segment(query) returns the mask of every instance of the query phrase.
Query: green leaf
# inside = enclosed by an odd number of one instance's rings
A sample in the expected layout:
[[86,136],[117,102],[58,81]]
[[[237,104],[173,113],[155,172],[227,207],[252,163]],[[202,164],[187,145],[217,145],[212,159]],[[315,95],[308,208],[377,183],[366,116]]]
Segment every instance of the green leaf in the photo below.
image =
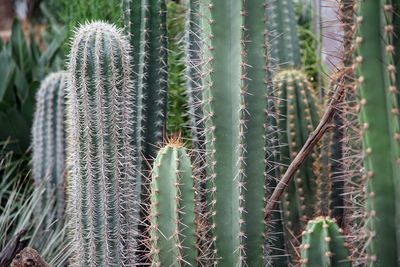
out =
[[29,93],[29,84],[27,80],[25,75],[20,69],[16,68],[15,71],[15,85],[17,90],[16,93],[18,97],[18,98],[22,104],[24,103]]
[[0,53],[0,75],[1,79],[0,80],[0,102],[2,102],[5,98],[7,94],[13,87],[14,74],[15,70],[15,65],[7,50],[6,49],[2,49]]
[[7,140],[8,138],[12,141],[8,147],[20,154],[24,153],[28,148],[30,144],[30,129],[29,125],[24,118],[18,111],[15,107],[11,107],[3,103],[0,103],[0,140]]
[[20,23],[18,19],[14,19],[12,27],[11,43],[12,51],[12,56],[15,62],[22,72],[26,74],[30,71],[32,67],[31,64],[31,55],[26,41],[25,36]]
[[39,77],[43,78],[45,71],[52,63],[58,51],[59,51],[65,40],[67,35],[67,31],[66,27],[62,27],[64,28],[57,34],[53,37],[53,40],[47,48],[47,49],[41,56],[39,60],[39,64],[40,68],[38,69],[42,72],[39,72]]

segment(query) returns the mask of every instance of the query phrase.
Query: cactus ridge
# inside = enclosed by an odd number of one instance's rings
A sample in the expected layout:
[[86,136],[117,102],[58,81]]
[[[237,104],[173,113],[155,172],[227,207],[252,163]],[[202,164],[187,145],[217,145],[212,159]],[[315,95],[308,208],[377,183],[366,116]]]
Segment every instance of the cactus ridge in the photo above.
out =
[[81,26],[77,32],[72,46],[68,69],[71,75],[67,91],[67,161],[70,180],[68,191],[68,209],[70,236],[73,245],[74,255],[71,261],[72,266],[133,266],[136,261],[135,256],[138,218],[136,217],[138,205],[135,193],[135,151],[131,145],[134,132],[132,125],[134,113],[133,106],[134,93],[131,82],[130,49],[125,36],[115,26],[102,22],[93,22]]
[[333,220],[328,217],[320,217],[309,221],[306,229],[303,233],[302,243],[300,247],[301,255],[301,261],[300,259],[301,266],[308,267],[332,266],[343,267],[350,267],[351,265],[349,258],[349,252],[345,245],[345,240],[341,233],[341,230]]
[[54,219],[62,220],[64,213],[64,182],[65,160],[65,154],[64,97],[66,82],[69,75],[63,71],[49,74],[42,82],[39,90],[36,95],[36,109],[33,122],[32,131],[32,169],[34,181],[36,186],[41,186],[41,183],[46,179],[46,192],[43,198],[43,203],[39,203],[39,211],[48,204],[45,203],[55,197],[55,203],[48,210],[48,215],[44,224],[48,226],[54,223]]
[[194,178],[192,175],[192,168],[189,156],[179,140],[171,140],[167,145],[160,150],[157,157],[154,162],[151,187],[150,235],[150,256],[152,260],[152,266],[197,266],[197,258],[195,214],[195,201]]

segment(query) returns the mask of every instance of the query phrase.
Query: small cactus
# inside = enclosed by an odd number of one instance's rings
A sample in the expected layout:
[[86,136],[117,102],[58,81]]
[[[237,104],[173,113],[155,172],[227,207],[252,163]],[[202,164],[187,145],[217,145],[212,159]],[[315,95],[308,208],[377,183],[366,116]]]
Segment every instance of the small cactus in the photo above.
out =
[[137,235],[136,231],[138,223],[137,213],[138,205],[135,190],[134,149],[131,144],[135,134],[132,124],[134,113],[132,109],[134,92],[130,78],[131,72],[128,42],[119,30],[109,24],[101,22],[93,22],[79,27],[72,45],[68,69],[71,76],[67,90],[67,154],[68,174],[70,181],[68,192],[68,214],[70,234],[74,253],[71,262],[71,266],[134,266],[136,263]]
[[160,150],[157,157],[154,162],[151,185],[150,238],[150,256],[152,261],[151,266],[197,266],[196,232],[195,217],[195,198],[194,181],[190,159],[185,149],[179,140],[170,140],[167,145]]
[[345,245],[345,240],[341,233],[341,230],[333,220],[327,217],[320,217],[309,221],[306,230],[303,232],[302,243],[300,247],[301,253],[301,266],[306,267],[350,267],[351,263],[349,259],[349,252]]
[[[50,226],[57,219],[62,221],[64,213],[64,193],[65,189],[64,185],[65,169],[65,130],[64,123],[65,117],[64,112],[65,108],[64,97],[68,75],[66,72],[56,72],[48,75],[42,82],[39,90],[36,95],[36,109],[33,122],[32,131],[32,170],[34,181],[36,186],[40,186],[45,180],[47,185],[43,199],[43,203],[38,203],[38,209],[42,212],[43,207],[49,206],[48,215],[44,224]],[[54,202],[52,205],[46,202]]]

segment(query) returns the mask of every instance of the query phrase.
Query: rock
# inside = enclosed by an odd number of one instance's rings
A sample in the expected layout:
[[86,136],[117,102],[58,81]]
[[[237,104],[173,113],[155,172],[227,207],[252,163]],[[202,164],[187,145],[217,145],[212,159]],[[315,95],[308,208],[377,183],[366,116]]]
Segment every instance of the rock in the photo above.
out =
[[16,255],[12,263],[11,262],[11,267],[50,267],[42,258],[36,250],[32,248],[28,247],[26,247],[26,248]]

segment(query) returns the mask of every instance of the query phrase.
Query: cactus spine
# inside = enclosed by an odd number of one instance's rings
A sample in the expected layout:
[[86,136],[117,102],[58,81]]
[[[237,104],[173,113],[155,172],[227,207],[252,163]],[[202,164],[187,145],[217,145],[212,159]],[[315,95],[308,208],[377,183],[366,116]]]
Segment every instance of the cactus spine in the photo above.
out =
[[67,138],[68,142],[67,153],[67,160],[71,182],[68,193],[68,211],[70,232],[74,253],[70,263],[74,266],[133,266],[135,262],[136,238],[135,228],[138,223],[135,210],[137,198],[135,194],[134,153],[131,140],[137,130],[132,127],[134,113],[132,109],[134,93],[130,79],[131,71],[129,55],[129,45],[124,36],[113,26],[99,21],[82,26],[77,32],[72,46],[69,65],[69,71],[71,75],[67,93]]
[[355,64],[357,71],[356,85],[359,90],[359,100],[360,112],[359,116],[362,128],[362,138],[364,162],[364,175],[366,182],[366,194],[365,231],[367,238],[367,253],[366,258],[368,266],[395,266],[399,264],[399,231],[398,227],[399,221],[398,217],[400,204],[398,195],[400,171],[398,163],[400,150],[399,141],[399,112],[398,108],[395,63],[393,59],[394,50],[393,41],[394,37],[392,17],[397,16],[390,1],[364,0],[366,1],[358,1],[357,24],[357,31],[354,45],[357,49]]
[[47,181],[46,191],[43,201],[43,207],[39,207],[40,212],[44,212],[41,209],[47,205],[46,202],[54,199],[55,203],[50,206],[45,224],[49,226],[53,223],[55,219],[61,219],[64,214],[64,182],[65,160],[65,152],[64,101],[64,96],[68,75],[65,71],[49,74],[42,82],[39,90],[36,95],[36,109],[32,129],[32,144],[33,162],[32,169],[35,185],[39,187],[45,178]]
[[269,20],[268,29],[270,37],[271,53],[271,58],[277,61],[273,63],[278,64],[278,68],[286,69],[287,68],[300,67],[301,61],[301,55],[295,10],[293,0],[267,0],[268,7],[267,11]]
[[308,267],[327,267],[331,266],[338,267],[350,267],[351,264],[348,258],[349,257],[349,253],[345,245],[344,238],[341,234],[341,230],[334,221],[327,217],[319,217],[310,221],[309,221],[306,229],[303,234],[301,249],[301,266]]
[[[277,104],[279,118],[280,140],[281,144],[288,144],[282,146],[281,153],[282,163],[287,166],[294,158],[300,150],[309,135],[315,128],[319,120],[318,109],[316,105],[317,101],[312,87],[305,74],[298,70],[283,70],[274,76],[274,83],[278,96]],[[295,236],[299,235],[310,217],[314,216],[317,199],[317,182],[320,178],[318,168],[319,160],[318,149],[316,149],[312,155],[308,158],[297,174],[293,182],[289,187],[284,200],[285,217],[288,227]]]
[[150,255],[152,259],[152,266],[197,266],[196,234],[195,217],[195,204],[194,181],[192,174],[190,159],[185,149],[178,140],[172,140],[164,147],[159,152],[154,164],[151,186],[150,239],[151,245]]
[[202,106],[205,124],[208,198],[210,228],[212,232],[215,264],[219,266],[239,266],[243,264],[258,266],[264,265],[265,226],[264,219],[265,215],[264,208],[266,193],[265,161],[266,133],[264,126],[267,120],[267,88],[266,82],[267,55],[265,41],[265,1],[244,2],[223,0],[225,1],[202,1],[200,6],[202,23],[202,72]]

